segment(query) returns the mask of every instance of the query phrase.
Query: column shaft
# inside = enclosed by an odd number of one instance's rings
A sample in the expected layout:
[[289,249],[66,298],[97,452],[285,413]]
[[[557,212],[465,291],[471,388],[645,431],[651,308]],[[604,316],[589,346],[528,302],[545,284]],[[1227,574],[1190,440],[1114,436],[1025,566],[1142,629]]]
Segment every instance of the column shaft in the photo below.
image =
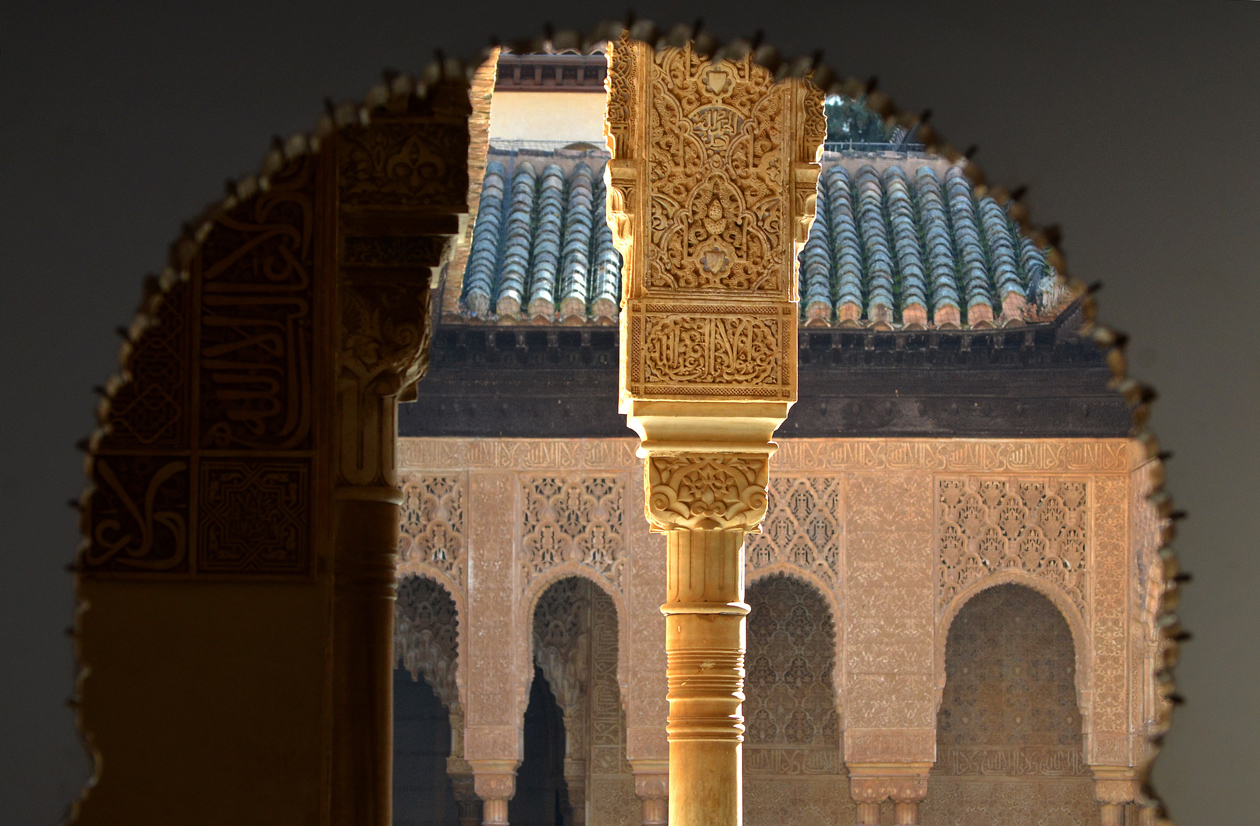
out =
[[391,822],[393,719],[392,689],[394,604],[396,589],[396,556],[400,518],[397,489],[378,487],[347,487],[337,490],[334,585],[334,661],[340,666],[334,670],[334,758],[333,823],[337,826],[388,826]]
[[661,609],[667,616],[666,642],[669,715],[667,728],[670,767],[669,808],[671,821],[678,826],[739,826],[742,812],[741,792],[743,724],[742,712],[747,605],[743,603],[744,591],[742,550],[744,534],[743,530],[674,530],[667,533],[667,602]]

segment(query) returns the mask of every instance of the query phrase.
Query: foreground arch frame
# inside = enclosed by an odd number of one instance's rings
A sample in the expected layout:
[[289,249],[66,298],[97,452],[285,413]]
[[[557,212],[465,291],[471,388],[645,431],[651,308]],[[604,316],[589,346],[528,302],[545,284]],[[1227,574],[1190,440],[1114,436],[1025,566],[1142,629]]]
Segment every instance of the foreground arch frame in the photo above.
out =
[[[90,487],[80,502],[85,539],[77,563],[80,727],[96,758],[96,775],[74,813],[75,822],[166,822],[170,811],[196,812],[207,821],[260,822],[299,811],[323,823],[389,822],[390,650],[399,500],[394,463],[394,408],[426,370],[431,296],[455,239],[466,231],[469,88],[478,78],[457,61],[444,61],[417,78],[392,74],[360,103],[332,107],[312,133],[280,141],[265,157],[260,172],[231,186],[227,197],[186,226],[163,273],[147,280],[142,306],[121,347],[121,373],[106,384],[98,431],[85,444]],[[1178,585],[1172,502],[1163,491],[1160,446],[1145,426],[1152,392],[1125,376],[1124,337],[1094,322],[1095,304],[1086,296],[1087,333],[1109,352],[1117,389],[1133,404],[1135,436],[1154,463],[1152,497],[1160,516],[1163,644],[1159,676],[1163,696],[1170,697],[1180,631],[1174,614]],[[865,88],[811,59],[785,61],[770,47],[739,41],[724,45],[685,26],[663,35],[645,21],[629,26],[629,37],[656,47],[686,45],[714,58],[748,56],[780,77],[810,77],[823,90],[860,95]],[[551,46],[576,48],[619,37],[627,27],[611,23],[585,37],[569,31],[551,35]],[[982,171],[923,125],[924,142],[985,187]],[[1011,212],[1065,273],[1062,256],[1014,203]],[[890,121],[916,123],[876,91],[867,103]],[[517,52],[541,49],[540,39],[516,44]],[[1008,203],[1009,192],[985,186],[998,202]]]

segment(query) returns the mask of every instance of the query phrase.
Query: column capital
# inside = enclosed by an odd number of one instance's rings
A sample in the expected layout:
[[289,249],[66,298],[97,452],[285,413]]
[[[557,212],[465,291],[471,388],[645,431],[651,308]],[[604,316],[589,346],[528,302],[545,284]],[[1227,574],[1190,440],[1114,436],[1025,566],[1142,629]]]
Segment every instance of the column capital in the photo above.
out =
[[858,803],[876,804],[888,799],[896,803],[917,803],[925,798],[927,791],[927,779],[932,763],[848,763],[851,795]]
[[645,488],[646,515],[654,530],[738,530],[746,532],[758,531],[767,509],[769,451],[753,453],[667,452],[651,452],[646,461]]
[[1095,798],[1102,805],[1120,805],[1135,801],[1138,797],[1139,783],[1135,768],[1127,766],[1115,766],[1095,765],[1090,767],[1095,779]]
[[466,761],[471,765],[475,778],[475,789],[479,797],[511,797],[515,790],[515,776],[520,760],[496,760],[474,759]]

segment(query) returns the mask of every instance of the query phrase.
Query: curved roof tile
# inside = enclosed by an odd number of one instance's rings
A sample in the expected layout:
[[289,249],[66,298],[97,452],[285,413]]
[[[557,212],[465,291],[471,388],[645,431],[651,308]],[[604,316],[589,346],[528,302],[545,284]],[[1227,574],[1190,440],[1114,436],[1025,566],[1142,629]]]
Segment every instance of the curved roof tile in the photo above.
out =
[[[1043,251],[1020,235],[1005,209],[989,196],[979,196],[958,167],[923,164],[832,155],[819,178],[816,218],[800,256],[801,319],[806,326],[943,327],[978,326],[1053,315],[1064,298]],[[562,150],[494,153],[488,163],[463,286],[463,307],[468,317],[543,323],[613,323],[618,315],[621,261],[605,217],[604,152]],[[547,164],[539,176],[535,164]]]

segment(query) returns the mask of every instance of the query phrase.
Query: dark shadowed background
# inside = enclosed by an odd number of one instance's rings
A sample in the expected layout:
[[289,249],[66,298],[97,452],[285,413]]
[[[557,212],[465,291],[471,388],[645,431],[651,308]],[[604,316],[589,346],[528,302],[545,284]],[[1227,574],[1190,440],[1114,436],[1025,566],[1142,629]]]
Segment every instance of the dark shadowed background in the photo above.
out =
[[[701,18],[722,39],[757,31],[790,55],[822,49],[831,66],[860,78],[874,75],[904,110],[934,109],[934,123],[957,147],[980,144],[977,160],[995,183],[1027,185],[1035,220],[1062,225],[1069,266],[1085,282],[1102,281],[1103,321],[1132,334],[1131,373],[1161,390],[1153,422],[1173,458],[1168,485],[1188,514],[1178,544],[1183,564],[1195,574],[1181,613],[1196,639],[1186,648],[1178,681],[1187,700],[1156,773],[1181,826],[1250,823],[1260,809],[1260,453],[1255,424],[1260,392],[1260,2],[966,2],[799,3],[637,2],[637,14],[667,25]],[[388,66],[418,73],[437,49],[470,58],[493,33],[507,39],[538,33],[544,21],[586,29],[625,6],[550,2],[289,2],[139,3],[12,2],[1,12],[0,241],[3,395],[0,434],[0,538],[4,564],[0,583],[0,823],[49,824],[61,819],[91,769],[66,701],[73,689],[71,560],[78,537],[74,514],[65,504],[85,487],[75,442],[92,429],[96,386],[116,369],[117,326],[130,323],[144,274],[158,270],[179,226],[222,192],[224,179],[252,172],[273,137],[311,129],[326,97],[357,100]]]

